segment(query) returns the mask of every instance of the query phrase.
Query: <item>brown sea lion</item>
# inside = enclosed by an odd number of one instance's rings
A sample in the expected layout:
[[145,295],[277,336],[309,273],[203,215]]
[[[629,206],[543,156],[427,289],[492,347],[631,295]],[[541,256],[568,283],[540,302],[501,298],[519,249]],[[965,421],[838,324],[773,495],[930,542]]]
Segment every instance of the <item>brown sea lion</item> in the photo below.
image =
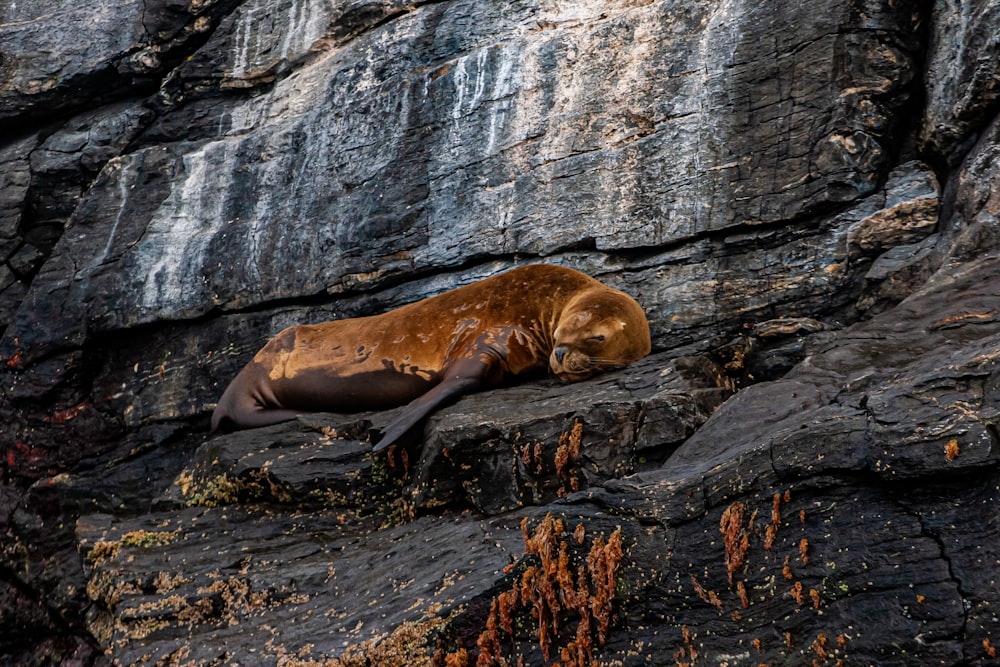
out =
[[236,428],[258,427],[292,419],[299,413],[317,411],[354,412],[408,405],[384,430],[376,451],[388,446],[429,413],[446,402],[477,389],[496,386],[513,377],[549,367],[556,376],[567,381],[581,380],[600,370],[622,367],[647,355],[651,348],[648,322],[640,305],[631,297],[577,271],[553,265],[523,266],[380,315],[291,327],[280,332],[257,353],[225,390],[212,416],[212,430],[227,424]]

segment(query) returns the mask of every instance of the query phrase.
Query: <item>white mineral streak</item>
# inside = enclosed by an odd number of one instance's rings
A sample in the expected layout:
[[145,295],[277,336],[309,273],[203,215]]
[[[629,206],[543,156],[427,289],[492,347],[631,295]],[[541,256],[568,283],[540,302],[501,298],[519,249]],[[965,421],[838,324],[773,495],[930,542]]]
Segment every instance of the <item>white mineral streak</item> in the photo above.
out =
[[[256,25],[255,16],[260,10],[260,6],[244,5],[240,10],[240,15],[236,22],[234,33],[234,40],[233,63],[231,68],[230,75],[235,78],[241,78],[246,74],[251,53],[257,53],[261,33],[253,29]],[[255,42],[253,51],[251,51],[251,41],[253,37]]]
[[330,18],[329,0],[291,0],[276,8],[266,0],[255,0],[240,7],[233,35],[232,62],[227,76],[236,79],[256,76],[272,69],[282,62],[293,62],[306,55],[326,31]]
[[468,78],[466,71],[466,64],[467,57],[462,57],[455,63],[454,70],[453,79],[455,86],[454,102],[452,108],[450,116],[456,125],[464,113],[463,109],[464,103],[465,90]]
[[609,0],[552,0],[540,6],[539,21],[544,25],[573,25],[583,21],[593,22],[597,20],[608,11]]
[[470,136],[480,136],[484,130],[487,137],[485,155],[492,155],[497,151],[498,143],[505,131],[509,114],[520,84],[519,76],[520,62],[516,55],[518,51],[507,44],[483,48],[455,60],[452,72],[454,90],[450,113],[452,125],[448,141],[452,144],[450,153],[460,151],[465,139]]
[[486,153],[491,155],[496,151],[498,140],[505,129],[512,103],[513,95],[519,86],[517,64],[511,53],[510,49],[497,49],[499,56],[499,61],[491,95],[493,101],[489,113],[489,135]]
[[125,161],[117,158],[108,163],[118,170],[118,189],[119,203],[112,227],[108,234],[106,242],[100,253],[87,265],[89,269],[95,268],[102,264],[108,257],[121,222],[129,192],[134,186],[138,171],[130,161]]
[[[467,180],[471,174],[481,174],[483,160],[512,160],[505,151],[522,139],[516,131],[514,117],[521,99],[521,71],[524,55],[524,42],[516,41],[484,46],[453,60],[446,76],[448,85],[429,85],[429,74],[422,89],[425,99],[418,102],[436,105],[428,96],[438,95],[437,105],[448,109],[449,124],[436,140],[442,144],[433,154],[433,162],[430,167],[434,188],[431,200],[430,242],[418,252],[431,251],[440,255],[444,249],[457,259],[472,251],[503,252],[510,249],[505,230],[514,206],[514,193],[512,183],[497,183],[490,186],[469,188]],[[435,216],[451,217],[455,210],[468,210],[468,218],[460,225],[439,223]],[[463,194],[469,194],[477,203],[472,207],[457,200]]]
[[[369,114],[330,113],[326,103],[333,69],[341,65],[330,53],[311,66],[300,69],[277,83],[273,95],[247,101],[230,111],[228,139],[204,145],[183,157],[185,176],[150,221],[142,241],[133,254],[146,277],[138,305],[149,312],[147,316],[176,317],[177,312],[203,300],[215,262],[205,252],[215,237],[243,249],[242,266],[246,283],[240,286],[242,292],[296,290],[299,282],[318,278],[282,274],[278,284],[264,284],[261,253],[295,255],[307,266],[329,222],[307,217],[318,192],[310,187],[315,170],[333,174],[345,151],[357,151],[366,171],[373,175],[398,156],[398,146],[408,129],[411,101],[408,87],[403,85],[396,95],[386,95],[380,87],[399,83],[378,81],[369,69],[351,91],[356,97],[366,93],[383,106],[377,127]],[[281,40],[283,54],[310,43],[318,29],[316,2],[299,0],[287,6],[287,26],[300,37]],[[253,23],[262,17],[248,7],[239,28],[234,72],[249,72],[260,63],[254,56],[256,48],[264,48]],[[235,193],[233,174],[249,170],[254,174],[254,192]],[[229,205],[235,196],[254,198],[240,207],[248,213],[239,219],[227,219]],[[295,137],[308,137],[302,144],[293,142]]]
[[[496,73],[491,66],[491,54],[495,49],[487,47],[482,48],[471,54],[458,58],[454,66],[453,80],[455,89],[454,98],[450,115],[457,128],[464,118],[476,114],[484,101],[491,102],[509,93],[513,63],[510,58],[506,58],[498,64]],[[490,86],[490,95],[486,96],[488,86]],[[507,50],[497,48],[502,54]]]
[[223,216],[226,178],[237,166],[235,158],[235,143],[228,141],[208,143],[183,158],[185,179],[167,198],[147,226],[146,231],[136,250],[140,258],[139,269],[146,272],[145,281],[138,305],[156,314],[161,313],[168,317],[179,309],[195,306],[203,301],[203,266],[208,265],[204,250],[226,223]]
[[115,157],[108,162],[104,169],[109,181],[117,184],[117,203],[115,216],[103,246],[94,257],[90,259],[76,271],[73,277],[73,281],[82,281],[87,279],[106,262],[110,263],[115,261],[117,257],[111,253],[123,216],[130,191],[134,188],[138,170],[130,157]]
[[328,4],[326,0],[293,0],[289,13],[289,24],[281,43],[280,54],[282,59],[291,60],[309,51],[312,46],[325,32],[329,18]]
[[695,204],[685,211],[695,229],[708,229],[713,226],[707,220],[714,216],[711,207],[716,178],[706,176],[719,165],[728,137],[722,129],[724,118],[733,112],[726,97],[730,84],[728,72],[733,63],[734,50],[740,39],[739,28],[741,19],[746,13],[742,0],[722,0],[711,12],[707,25],[702,30],[698,44],[696,65],[699,71],[690,79],[694,88],[690,99],[697,101],[698,109],[692,120],[696,123],[696,139],[685,141],[696,148],[690,152],[693,160],[688,173],[693,179],[691,196],[684,198]]
[[[654,8],[636,8],[635,32],[620,36],[594,25],[601,3],[558,3],[542,18],[555,24],[543,30],[529,29],[504,42],[481,45],[454,58],[449,69],[417,72],[404,67],[358,67],[335,48],[276,82],[273,92],[231,109],[227,138],[197,148],[183,158],[185,175],[153,217],[138,247],[129,252],[144,285],[136,304],[146,317],[174,318],[208,299],[238,302],[323,288],[324,272],[289,273],[287,257],[304,267],[328,266],[335,281],[339,241],[354,238],[353,227],[366,221],[329,207],[329,190],[312,187],[317,174],[329,174],[330,187],[340,187],[340,173],[346,163],[353,183],[373,182],[408,158],[415,119],[436,107],[447,120],[426,141],[426,176],[429,189],[423,221],[429,239],[411,251],[414,262],[460,260],[468,254],[543,250],[574,242],[600,228],[599,247],[615,248],[658,241],[690,226],[695,212],[711,202],[699,175],[714,164],[716,108],[735,41],[733,14],[741,0],[722,0],[706,22],[706,36],[679,37],[701,41],[681,88],[691,96],[673,102],[665,119],[656,109],[657,89],[664,84],[648,71],[659,50],[650,36],[663,16]],[[232,76],[248,76],[285,58],[295,59],[319,37],[331,8],[317,0],[293,0],[283,4],[274,34],[263,28],[262,0],[244,6],[233,33]],[[421,11],[365,36],[367,53],[388,54],[430,30]],[[209,294],[217,260],[207,256],[210,242],[241,248],[243,282],[234,294]],[[668,168],[649,176],[655,183],[620,177],[638,172],[633,141],[653,129]],[[565,202],[562,179],[585,179],[596,195]],[[660,210],[637,216],[636,198],[643,188],[656,187]],[[521,207],[524,198],[540,201],[532,211]],[[249,198],[235,218],[235,197]],[[614,77],[606,74],[609,61],[617,63]],[[113,252],[112,238],[100,256]],[[233,179],[249,170],[253,179]],[[704,144],[691,149],[692,135]],[[462,211],[462,224],[455,224],[456,211]],[[237,184],[253,181],[252,191]],[[331,99],[345,101],[331,109]]]
[[227,119],[229,124],[227,134],[232,135],[245,133],[259,126],[266,116],[268,104],[267,98],[261,97],[249,100],[233,107],[227,115],[220,115],[220,124],[224,124]]

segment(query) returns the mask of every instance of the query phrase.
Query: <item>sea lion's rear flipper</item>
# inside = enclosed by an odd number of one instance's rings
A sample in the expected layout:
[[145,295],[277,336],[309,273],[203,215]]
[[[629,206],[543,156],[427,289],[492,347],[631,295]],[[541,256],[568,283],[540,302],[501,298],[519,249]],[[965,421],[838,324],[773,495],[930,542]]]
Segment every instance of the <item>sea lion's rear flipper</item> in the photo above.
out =
[[460,397],[477,389],[486,379],[493,360],[492,355],[488,352],[472,354],[470,351],[471,357],[464,358],[444,370],[444,378],[438,385],[405,406],[397,417],[383,429],[381,439],[372,451],[377,452],[388,447],[415,425],[436,409]]
[[270,409],[260,407],[250,399],[244,400],[235,400],[225,403],[221,402],[212,415],[211,432],[228,432],[234,429],[254,428],[271,425],[295,419],[302,411],[283,409]]

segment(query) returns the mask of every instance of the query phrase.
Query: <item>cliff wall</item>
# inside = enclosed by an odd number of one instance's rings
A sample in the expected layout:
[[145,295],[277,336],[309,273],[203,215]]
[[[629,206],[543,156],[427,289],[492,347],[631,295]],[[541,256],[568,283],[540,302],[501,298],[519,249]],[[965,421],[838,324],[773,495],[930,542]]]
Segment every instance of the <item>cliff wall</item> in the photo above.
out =
[[[120,0],[85,6],[61,0],[19,0],[0,9],[0,548],[0,658],[14,664],[458,664],[524,658],[527,664],[992,664],[1000,637],[996,608],[1000,324],[1000,1],[832,2],[645,0],[518,1]],[[393,414],[315,415],[276,427],[212,438],[206,418],[226,383],[268,337],[290,324],[376,313],[523,264],[543,261],[579,268],[637,297],[653,326],[654,354],[631,368],[570,386],[546,379],[470,397],[438,413],[392,457],[370,456],[367,438]]]

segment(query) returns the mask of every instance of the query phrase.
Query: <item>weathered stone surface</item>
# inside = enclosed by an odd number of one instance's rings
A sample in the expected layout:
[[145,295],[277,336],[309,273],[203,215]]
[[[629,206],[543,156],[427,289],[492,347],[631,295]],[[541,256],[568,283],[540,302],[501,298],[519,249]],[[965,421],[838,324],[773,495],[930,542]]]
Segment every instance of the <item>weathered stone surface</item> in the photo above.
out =
[[[884,146],[895,127],[891,110],[904,101],[914,72],[913,16],[874,8],[864,19],[832,9],[781,7],[798,29],[794,39],[773,34],[769,10],[741,12],[729,4],[692,8],[668,1],[633,7],[594,3],[564,16],[557,7],[456,2],[423,5],[314,58],[276,84],[271,94],[235,102],[218,121],[217,135],[192,145],[156,146],[126,155],[104,173],[35,289],[47,303],[55,290],[66,294],[67,311],[44,317],[65,323],[51,332],[29,332],[25,324],[38,319],[39,300],[29,296],[15,330],[23,345],[61,343],[85,321],[89,332],[194,317],[218,307],[238,308],[358,286],[371,289],[408,273],[447,270],[476,258],[499,254],[550,255],[581,246],[611,252],[638,247],[650,249],[741,225],[783,222],[874,192],[889,166]],[[218,63],[218,77],[264,55],[240,53],[239,26],[263,19],[250,3],[217,48],[235,47],[234,62]],[[771,78],[801,82],[773,90],[750,85]],[[689,280],[680,268],[657,277],[660,285]],[[857,47],[850,62],[832,58],[844,41]],[[445,38],[444,26],[477,28]],[[133,211],[123,230],[119,211]],[[324,16],[307,12],[309,27]],[[76,258],[71,266],[58,260],[65,253]],[[280,11],[269,19],[293,19]]]
[[[775,459],[775,468],[788,464],[801,468],[801,450],[817,425],[827,424],[843,430],[839,436],[824,431],[822,448],[826,450],[829,438],[836,437],[837,445],[829,447],[835,462],[824,462],[822,469],[868,470],[885,478],[931,477],[943,469],[992,468],[996,461],[996,434],[990,432],[997,418],[990,379],[997,370],[1000,326],[1000,260],[994,255],[935,276],[927,286],[894,309],[838,335],[825,349],[809,356],[779,381],[750,386],[731,399],[672,456],[669,467],[687,476],[687,466],[700,467],[707,462],[733,461],[744,451],[764,447],[782,447],[782,456]],[[737,426],[748,421],[765,426],[771,442],[761,441],[760,434]],[[963,455],[945,460],[945,445],[953,439]]]
[[[16,664],[415,664],[475,664],[485,649],[514,664],[736,664],[990,664],[996,660],[998,448],[1000,413],[1000,176],[995,3],[814,3],[663,0],[344,2],[303,0],[107,3],[86,10],[46,0],[21,0],[0,11],[0,625],[0,662]],[[468,397],[434,415],[387,456],[372,457],[367,442],[393,414],[311,415],[273,428],[216,436],[207,434],[207,415],[225,384],[267,338],[289,324],[371,314],[537,260],[575,266],[639,297],[652,323],[656,353],[627,369],[571,386],[540,380]]]
[[984,131],[982,141],[969,153],[955,176],[955,192],[949,216],[941,227],[945,238],[949,261],[957,262],[972,259],[980,255],[984,249],[997,247],[1000,242],[1000,197],[997,188],[1000,177],[998,168],[1000,153],[1000,119],[994,119]]
[[[701,422],[727,393],[717,385],[726,383],[712,363],[697,359],[666,360],[654,355],[632,373],[620,373],[571,387],[515,387],[463,401],[432,419],[424,457],[405,468],[398,451],[393,454],[394,470],[380,457],[374,461],[363,441],[392,415],[352,416],[318,415],[300,419],[300,423],[232,434],[206,442],[157,503],[162,514],[123,526],[107,517],[85,517],[76,529],[88,558],[97,565],[86,590],[108,611],[91,617],[87,627],[125,663],[154,661],[170,654],[197,662],[201,651],[181,650],[196,643],[209,647],[226,636],[225,627],[238,619],[241,635],[271,637],[268,661],[296,654],[308,643],[314,646],[297,657],[333,655],[378,636],[388,621],[358,627],[354,618],[337,630],[324,630],[322,640],[310,624],[290,623],[287,631],[272,635],[274,617],[253,612],[265,609],[294,618],[331,618],[331,604],[342,609],[335,616],[368,604],[342,595],[381,599],[386,583],[398,588],[449,562],[449,548],[467,559],[425,581],[437,593],[390,622],[428,623],[428,615],[444,619],[456,604],[470,602],[473,593],[452,591],[453,581],[467,581],[464,590],[479,594],[472,565],[489,573],[507,563],[520,546],[519,518],[505,521],[504,549],[484,561],[452,532],[442,535],[443,544],[428,543],[420,519],[400,538],[395,531],[370,533],[376,526],[447,506],[483,505],[487,513],[547,503],[574,484],[587,486],[628,471],[654,465]],[[259,531],[240,532],[253,548],[255,564],[234,581],[219,573],[219,553],[207,559],[214,573],[191,576],[170,568],[149,582],[121,583],[145,570],[143,554],[161,558],[147,549],[190,540],[199,557],[178,556],[178,564],[203,562],[210,539],[230,540],[230,529],[218,526],[220,516],[184,506],[231,506],[248,502],[272,505],[261,517],[227,518],[244,527],[247,521],[260,526]],[[337,557],[349,586],[332,585],[328,568],[332,532],[342,531],[345,551],[359,539],[386,540],[403,554],[420,534],[419,548],[431,555],[434,568],[401,563],[414,571],[394,583],[380,567],[377,586],[364,593],[357,585],[356,567]],[[272,519],[282,516],[297,524],[307,544],[318,540],[328,547],[293,547],[280,538],[270,558],[265,545],[289,528],[277,528]],[[515,421],[495,408],[519,403],[530,467],[523,462],[522,443],[504,430]],[[558,470],[556,449],[569,446],[567,432],[560,443],[559,429],[570,431],[575,420],[583,425],[578,451]],[[483,479],[485,459],[472,468],[464,457],[493,449],[506,439],[490,484]],[[280,564],[289,552],[312,552],[317,558],[299,562],[302,570],[279,565],[288,583],[278,581],[265,563]],[[211,535],[193,536],[198,520],[212,524]],[[384,564],[385,548],[358,551]],[[524,496],[508,507],[496,504],[511,495],[500,486]],[[448,464],[426,453],[446,449]],[[470,472],[469,480],[453,474],[450,466]],[[490,550],[499,533],[488,527]],[[268,625],[252,631],[255,617]],[[58,485],[87,486],[68,479]],[[193,633],[210,637],[192,643]],[[484,432],[489,441],[477,445]],[[322,563],[323,573],[311,572]]]
[[12,319],[20,303],[27,291],[28,283],[20,278],[6,262],[15,253],[23,246],[23,239],[20,235],[22,218],[31,181],[30,154],[38,142],[38,136],[31,136],[22,140],[10,143],[0,148],[0,256],[4,261],[0,266],[0,327],[5,328]]
[[1000,41],[995,28],[1000,19],[1000,4],[994,0],[977,0],[965,3],[957,3],[946,0],[934,0],[932,10],[932,26],[929,48],[929,59],[924,80],[929,100],[924,112],[921,139],[927,149],[951,165],[956,165],[977,137],[978,132],[996,113],[1000,99]]
[[[696,430],[731,392],[730,382],[716,364],[704,358],[670,358],[656,354],[630,369],[568,386],[553,381],[472,395],[430,417],[419,458],[410,459],[409,449],[393,448],[387,463],[380,456],[374,462],[369,452],[379,430],[390,422],[393,413],[302,416],[299,426],[279,426],[215,438],[200,447],[194,464],[185,468],[163,501],[183,504],[229,504],[239,499],[285,503],[297,506],[345,506],[367,515],[395,506],[394,512],[418,513],[444,506],[470,506],[489,516],[521,507],[543,505],[576,490],[661,464],[676,446]],[[400,469],[405,469],[407,480],[384,487],[380,481],[400,477]]]
[[3,84],[0,89],[0,127],[11,128],[37,123],[90,103],[100,103],[135,92],[149,92],[168,69],[205,39],[219,19],[237,3],[214,0],[186,3],[169,0],[147,3],[130,0],[117,0],[94,7],[84,7],[72,2],[38,0],[9,3],[0,15],[0,43],[4,44],[0,57]]
[[[242,489],[203,475],[201,489],[183,472],[162,508],[178,503],[237,504],[220,525],[212,510],[178,509],[134,521],[84,518],[78,526],[81,543],[95,565],[90,592],[115,620],[107,627],[95,616],[91,628],[124,661],[153,661],[188,646],[220,645],[226,624],[238,619],[243,637],[266,633],[263,661],[275,662],[288,655],[320,660],[357,650],[378,657],[374,647],[356,648],[376,638],[386,652],[395,639],[375,636],[411,622],[440,639],[443,652],[472,647],[486,624],[490,601],[515,583],[535,557],[523,554],[517,522],[527,516],[532,531],[542,518],[535,504],[545,504],[570,530],[582,523],[588,536],[623,528],[624,544],[613,629],[596,656],[625,664],[665,664],[692,654],[714,663],[742,655],[767,662],[839,658],[851,663],[901,665],[932,661],[953,664],[982,653],[993,623],[986,610],[997,603],[986,551],[967,549],[975,541],[956,515],[962,506],[995,502],[997,492],[997,379],[1000,375],[1000,259],[991,256],[940,274],[897,307],[840,333],[781,380],[750,386],[727,402],[659,468],[654,466],[621,482],[585,483],[591,487],[553,504],[551,489],[566,481],[547,460],[552,446],[542,446],[542,474],[525,465],[517,436],[503,434],[503,423],[537,429],[533,409],[555,412],[564,428],[573,421],[560,393],[529,386],[490,393],[546,396],[517,418],[489,416],[503,396],[478,395],[442,412],[429,423],[422,457],[413,464],[397,501],[430,482],[438,493],[460,486],[448,506],[505,512],[501,520],[473,529],[489,531],[487,553],[465,532],[478,524],[457,518],[459,530],[420,518],[397,529],[370,532],[379,517],[400,519],[415,509],[409,501],[364,514],[354,511],[372,504],[361,496],[376,490],[360,449],[322,435],[321,424],[361,437],[389,415],[348,419],[328,416],[207,442],[195,460],[240,475],[253,468],[266,474],[241,476]],[[500,649],[511,659],[523,654],[530,664],[543,664],[538,639],[526,610],[512,644],[505,634]],[[580,417],[584,424],[610,412],[607,392],[620,381],[608,378],[579,385],[589,407]],[[580,468],[600,474],[608,450],[605,437],[582,439]],[[380,602],[318,632],[309,619],[341,609],[364,609],[363,597]],[[340,457],[357,462],[339,474],[357,485],[314,476]],[[415,548],[434,557],[400,573],[393,560]],[[369,614],[397,613],[400,581],[411,593],[405,613],[373,623]],[[385,557],[385,565],[356,569],[354,548]],[[315,503],[321,486],[340,510],[295,510]],[[512,499],[510,488],[533,476],[536,495]],[[654,359],[628,376],[642,396],[643,375],[663,364]],[[189,545],[201,520],[223,531]],[[265,500],[264,515],[245,517],[241,504]],[[669,419],[647,414],[646,427],[670,430]],[[164,554],[172,554],[181,569],[161,574]],[[435,645],[411,638],[407,643],[429,657]],[[719,530],[723,515],[737,526],[729,539]],[[352,586],[329,583],[347,567]],[[446,449],[455,473],[441,469],[440,453]],[[200,648],[175,654],[196,662],[203,654]],[[248,526],[235,542],[228,521]],[[208,549],[222,560],[184,555]],[[862,620],[873,614],[886,620],[876,628]],[[475,448],[480,458],[473,465],[463,450]],[[672,449],[669,438],[659,436],[655,445]],[[499,570],[518,557],[512,575]],[[630,637],[645,636],[640,653]],[[227,492],[206,497],[205,487]],[[258,452],[250,440],[271,445]],[[468,582],[440,598],[455,582]],[[455,561],[457,547],[469,560]]]
[[[360,653],[362,643],[386,639],[385,628],[396,628],[405,622],[427,625],[410,642],[436,627],[457,607],[470,600],[484,579],[504,566],[519,546],[522,534],[516,523],[502,520],[457,522],[447,534],[430,535],[425,529],[433,520],[420,519],[402,526],[377,531],[353,532],[336,511],[288,514],[228,507],[216,509],[195,508],[165,515],[154,514],[126,524],[112,523],[111,517],[95,515],[80,520],[77,529],[86,558],[94,572],[87,591],[104,608],[90,619],[89,626],[122,664],[152,664],[167,660],[195,664],[221,660],[230,663],[249,659],[269,664],[290,660],[308,661],[340,654]],[[220,537],[230,544],[223,553],[211,547]],[[257,647],[251,656],[236,646],[247,642]],[[173,545],[178,549],[175,557],[163,555]]]

